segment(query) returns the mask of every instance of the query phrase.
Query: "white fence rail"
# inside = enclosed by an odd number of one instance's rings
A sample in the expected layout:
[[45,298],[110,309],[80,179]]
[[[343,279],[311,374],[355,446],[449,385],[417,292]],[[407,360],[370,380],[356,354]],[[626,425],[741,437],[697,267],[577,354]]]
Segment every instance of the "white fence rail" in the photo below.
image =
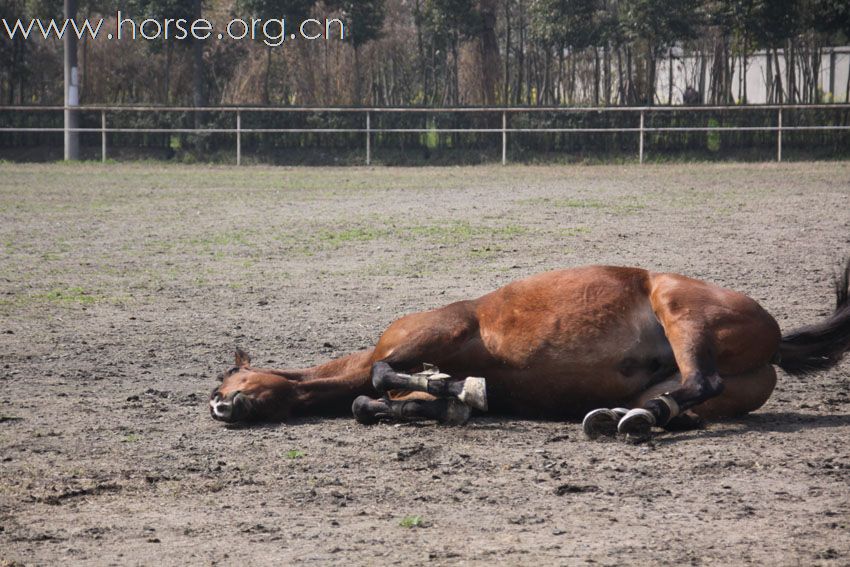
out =
[[[455,107],[451,108],[311,107],[177,107],[151,106],[80,106],[70,108],[78,113],[100,113],[100,128],[0,127],[0,133],[61,132],[101,133],[101,160],[107,160],[107,139],[109,134],[118,133],[195,134],[235,134],[236,165],[242,165],[242,134],[338,133],[362,133],[365,137],[365,163],[370,166],[372,159],[372,135],[383,133],[489,133],[501,135],[502,165],[507,163],[508,135],[514,133],[639,133],[637,151],[640,164],[645,160],[645,134],[664,132],[734,132],[755,131],[776,132],[777,138],[776,160],[782,162],[782,132],[805,131],[835,131],[850,130],[850,125],[809,125],[799,126],[783,125],[783,111],[796,110],[850,110],[850,104],[798,105],[605,107]],[[190,113],[204,112],[235,115],[235,123],[233,128],[119,128],[108,126],[108,115],[128,112],[141,113],[185,112]],[[639,122],[633,127],[597,128],[564,128],[560,127],[518,128],[509,127],[508,115],[543,113],[568,114],[600,114],[625,112],[639,115]],[[501,114],[501,128],[376,128],[372,126],[373,116],[398,113],[421,114]],[[727,111],[744,112],[771,111],[776,113],[775,126],[737,126],[649,127],[645,125],[647,115],[665,113],[714,113]],[[307,113],[360,114],[364,115],[364,126],[351,128],[242,128],[242,116],[251,113]],[[30,113],[51,112],[64,112],[67,108],[63,106],[0,106],[0,112]]]

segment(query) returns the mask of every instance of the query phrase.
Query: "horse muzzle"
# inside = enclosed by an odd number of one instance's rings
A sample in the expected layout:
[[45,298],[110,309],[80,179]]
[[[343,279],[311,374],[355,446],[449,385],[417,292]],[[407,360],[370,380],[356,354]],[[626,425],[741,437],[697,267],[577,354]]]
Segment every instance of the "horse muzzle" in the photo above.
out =
[[242,409],[244,405],[245,397],[242,393],[237,391],[225,397],[221,396],[217,391],[209,402],[211,415],[214,419],[230,423],[238,421],[241,419],[243,413]]

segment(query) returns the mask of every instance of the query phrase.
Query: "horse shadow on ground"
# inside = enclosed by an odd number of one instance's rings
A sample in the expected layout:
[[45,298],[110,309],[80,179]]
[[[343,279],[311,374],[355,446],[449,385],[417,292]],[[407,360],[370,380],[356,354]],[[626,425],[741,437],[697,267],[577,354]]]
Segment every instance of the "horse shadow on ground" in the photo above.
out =
[[[850,414],[813,414],[785,411],[755,413],[740,418],[708,423],[707,427],[692,430],[664,432],[654,437],[652,441],[655,445],[671,445],[676,443],[697,440],[730,438],[752,432],[773,433],[793,433],[813,429],[850,427]],[[508,416],[475,416],[463,427],[481,431],[527,432],[554,421],[523,418],[512,418]],[[225,424],[225,428],[230,430],[247,429],[273,430],[283,427],[295,427],[309,425],[315,425],[328,420],[351,420],[350,416],[337,413],[317,416],[298,416],[284,422],[245,422]],[[432,421],[416,421],[397,424],[401,427],[419,429],[440,428],[444,427]],[[563,424],[575,424],[576,420],[571,420]]]
[[656,437],[654,441],[656,445],[667,445],[685,441],[700,439],[718,439],[742,435],[751,432],[774,433],[793,433],[807,430],[827,428],[850,427],[850,414],[813,414],[783,411],[777,412],[763,412],[752,414],[740,418],[708,423],[708,428],[704,428],[687,431],[673,432]]

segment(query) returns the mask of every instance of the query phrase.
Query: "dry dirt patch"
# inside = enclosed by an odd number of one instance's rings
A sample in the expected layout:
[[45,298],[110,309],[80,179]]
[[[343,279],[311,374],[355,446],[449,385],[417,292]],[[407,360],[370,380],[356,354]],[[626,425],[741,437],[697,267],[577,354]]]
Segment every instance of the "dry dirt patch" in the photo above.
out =
[[484,417],[458,429],[419,425],[362,427],[345,417],[248,428],[227,428],[209,418],[205,404],[208,391],[238,344],[265,365],[302,366],[366,346],[397,316],[486,292],[513,279],[547,269],[594,263],[634,265],[686,273],[749,293],[775,315],[784,329],[817,320],[832,308],[830,273],[850,250],[850,165],[841,163],[658,166],[322,169],[0,164],[0,472],[0,561],[45,564],[243,563],[564,564],[847,564],[850,560],[850,405],[848,364],[804,381],[783,375],[771,402],[747,419],[711,425],[702,431],[660,435],[650,444],[589,443],[576,424]]

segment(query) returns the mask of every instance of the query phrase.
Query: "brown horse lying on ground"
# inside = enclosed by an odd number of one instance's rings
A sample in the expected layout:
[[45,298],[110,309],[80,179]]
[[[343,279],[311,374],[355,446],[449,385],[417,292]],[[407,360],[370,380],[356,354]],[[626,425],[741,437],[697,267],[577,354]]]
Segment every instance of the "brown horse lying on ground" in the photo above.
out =
[[[629,268],[594,266],[545,273],[519,280],[477,299],[457,302],[438,309],[406,316],[389,325],[375,347],[311,368],[296,370],[253,368],[246,354],[238,350],[235,366],[223,375],[222,384],[211,393],[211,416],[221,421],[282,420],[292,415],[323,412],[353,405],[354,416],[363,424],[385,419],[435,419],[447,423],[464,423],[472,407],[534,417],[579,417],[589,410],[583,425],[589,437],[618,432],[640,438],[649,434],[651,427],[692,427],[702,418],[736,417],[764,405],[776,384],[775,364],[790,374],[803,374],[835,366],[850,347],[850,302],[848,298],[850,260],[836,286],[837,306],[834,314],[821,323],[782,335],[776,320],[753,300],[739,293],[680,275]],[[445,375],[427,368],[435,364]]]

